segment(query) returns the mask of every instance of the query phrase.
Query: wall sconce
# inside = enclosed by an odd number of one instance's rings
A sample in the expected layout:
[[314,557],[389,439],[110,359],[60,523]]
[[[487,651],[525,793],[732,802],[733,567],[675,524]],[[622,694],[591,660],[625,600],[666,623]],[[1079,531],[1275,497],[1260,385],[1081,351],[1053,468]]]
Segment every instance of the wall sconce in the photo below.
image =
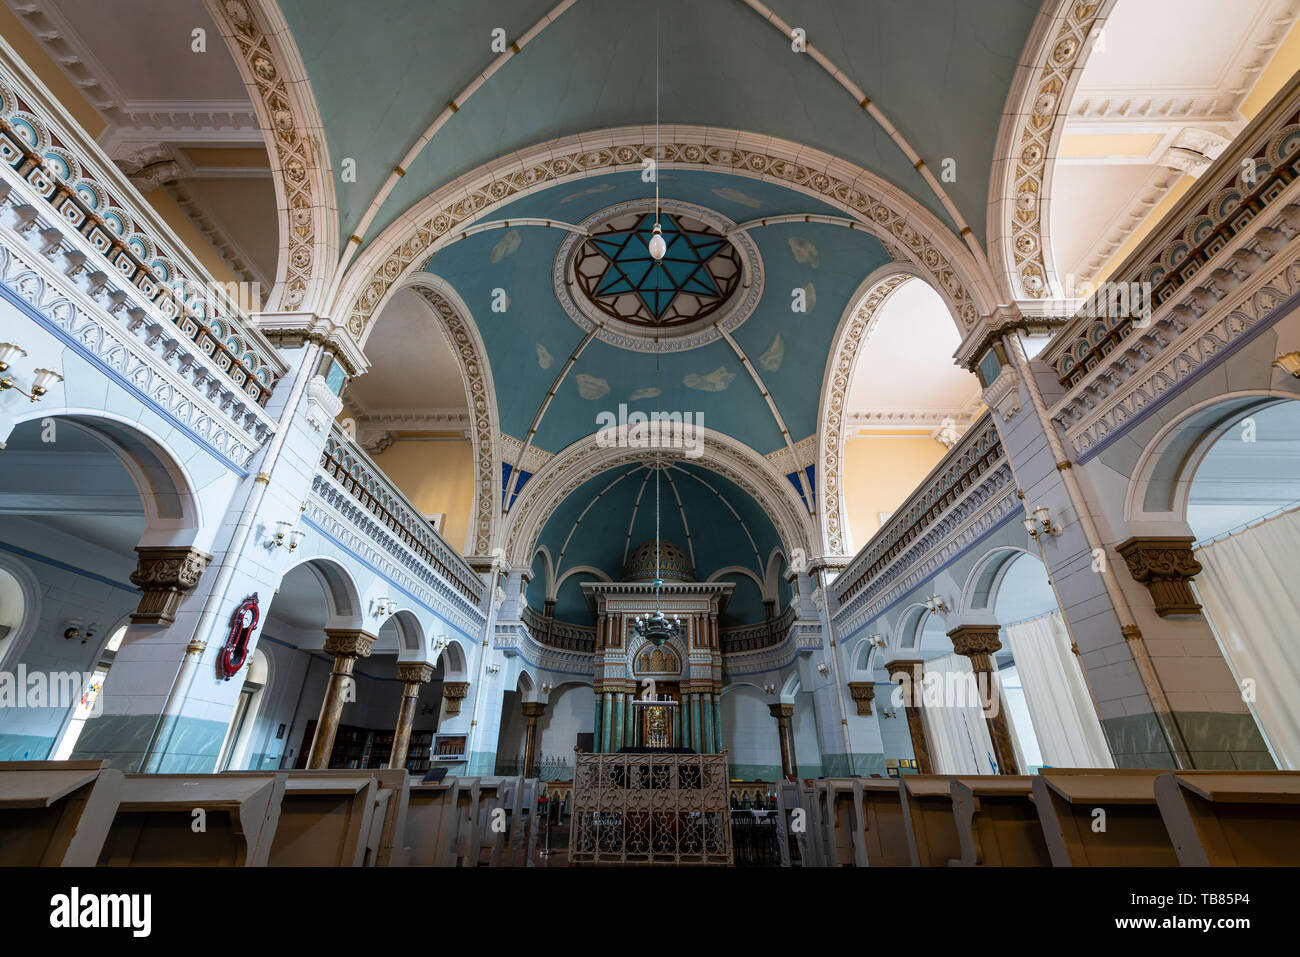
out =
[[897,712],[892,710],[889,710],[880,712],[880,717],[884,719],[893,719],[897,717]]
[[491,675],[495,675],[499,673],[502,667],[497,663],[493,663],[486,666],[486,672]]
[[[0,378],[0,391],[14,389],[34,402],[38,401],[54,383],[64,381],[62,376],[50,370],[38,368],[30,392],[25,391],[14,382],[12,377],[6,375]],[[0,344],[0,375],[8,371],[10,361],[27,357],[28,353],[16,344],[5,342]]]
[[552,691],[554,686],[551,684],[546,682],[542,682],[539,687],[540,693],[544,695],[548,694]]
[[68,625],[63,634],[65,640],[81,639],[80,643],[84,645],[93,637],[98,629],[98,624],[93,622],[86,626],[83,633],[81,619],[76,618],[69,620]]
[[768,684],[763,687],[763,691],[769,695],[774,695],[776,692],[776,686],[773,684]]
[[294,523],[289,521],[276,521],[277,530],[273,537],[266,543],[268,548],[284,547],[287,539],[289,552],[296,549],[304,536],[304,532],[293,527]]
[[1296,378],[1300,378],[1300,351],[1295,351],[1284,354],[1278,356],[1274,364],[1282,368]]
[[395,604],[388,597],[382,597],[377,600],[372,614],[380,618],[396,613],[397,609]]
[[819,663],[817,670],[820,674],[825,675],[829,674],[829,667],[825,662]]
[[868,637],[869,644],[882,652],[886,650],[886,643],[882,635],[877,633]]
[[1053,524],[1050,517],[1050,512],[1047,507],[1039,506],[1034,509],[1031,516],[1022,520],[1023,525],[1031,538],[1037,539],[1042,535],[1058,535],[1062,528]]
[[930,612],[935,613],[946,613],[950,610],[939,594],[934,594],[925,600],[925,605]]

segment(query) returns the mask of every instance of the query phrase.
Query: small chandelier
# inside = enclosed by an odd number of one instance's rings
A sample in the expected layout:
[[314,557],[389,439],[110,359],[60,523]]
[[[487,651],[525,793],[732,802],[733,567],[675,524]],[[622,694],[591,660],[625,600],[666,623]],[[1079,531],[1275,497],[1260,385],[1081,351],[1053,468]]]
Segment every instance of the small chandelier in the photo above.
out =
[[[653,614],[648,615],[643,614],[634,619],[634,632],[656,646],[662,646],[671,638],[680,636],[682,632],[682,624],[678,615],[674,614],[671,618],[664,615],[657,607]],[[662,579],[655,579],[656,591],[662,584]]]

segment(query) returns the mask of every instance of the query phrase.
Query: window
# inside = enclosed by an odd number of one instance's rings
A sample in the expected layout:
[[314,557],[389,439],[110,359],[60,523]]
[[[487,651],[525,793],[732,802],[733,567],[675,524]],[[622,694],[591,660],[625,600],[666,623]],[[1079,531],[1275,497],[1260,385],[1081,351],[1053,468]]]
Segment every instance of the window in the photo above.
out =
[[72,717],[59,743],[52,756],[52,760],[67,760],[71,755],[88,719],[94,711],[97,702],[113,660],[126,633],[126,626],[122,625],[114,632],[104,650],[73,711]]

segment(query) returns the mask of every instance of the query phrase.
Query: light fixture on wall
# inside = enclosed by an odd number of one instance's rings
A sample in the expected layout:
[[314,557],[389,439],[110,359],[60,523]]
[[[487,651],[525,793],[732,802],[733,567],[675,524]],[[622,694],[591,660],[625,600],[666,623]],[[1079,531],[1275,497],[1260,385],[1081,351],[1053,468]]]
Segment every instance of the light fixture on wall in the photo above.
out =
[[431,643],[431,649],[435,657],[436,658],[441,652],[447,648],[449,642],[445,636],[441,636],[434,639]]
[[396,613],[397,609],[395,604],[388,597],[381,597],[376,600],[374,607],[373,613],[375,617],[382,618]]
[[893,710],[884,710],[879,712],[881,718],[886,719],[893,719],[897,717],[897,712]]
[[776,685],[769,683],[762,688],[764,692],[769,695],[774,695],[776,692]]
[[277,530],[273,537],[266,543],[268,548],[285,547],[286,543],[290,552],[296,549],[304,536],[304,532],[295,528],[293,521],[276,521]]
[[24,390],[16,384],[11,376],[2,374],[8,371],[10,362],[19,358],[25,358],[29,353],[14,343],[5,342],[0,344],[0,391],[14,389],[34,402],[38,401],[54,383],[64,381],[62,376],[50,370],[37,368],[30,393]]
[[491,675],[495,675],[499,673],[501,669],[500,664],[494,662],[486,666],[486,672]]
[[1300,378],[1300,351],[1294,351],[1277,356],[1274,363],[1296,378]]
[[882,652],[886,650],[886,643],[882,635],[877,633],[868,637],[869,644]]
[[69,619],[68,625],[63,634],[64,640],[71,640],[79,638],[81,644],[85,644],[92,639],[98,630],[98,623],[92,622],[83,628],[81,618]]
[[930,612],[935,613],[946,613],[950,610],[941,596],[936,593],[925,600],[925,605]]
[[1039,506],[1034,509],[1031,516],[1023,519],[1022,523],[1031,538],[1037,539],[1041,536],[1057,535],[1061,531],[1060,527],[1053,524],[1050,515],[1050,511],[1047,507]]
[[554,686],[547,682],[542,682],[539,687],[540,694],[547,695],[553,690]]
[[825,675],[829,674],[829,667],[825,662],[819,663],[817,670],[820,674]]

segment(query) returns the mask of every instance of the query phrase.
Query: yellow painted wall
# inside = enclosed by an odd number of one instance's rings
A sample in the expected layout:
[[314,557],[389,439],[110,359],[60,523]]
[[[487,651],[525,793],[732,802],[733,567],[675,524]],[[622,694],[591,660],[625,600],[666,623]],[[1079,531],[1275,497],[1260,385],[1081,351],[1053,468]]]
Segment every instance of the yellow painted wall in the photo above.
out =
[[880,527],[878,513],[895,511],[948,451],[941,443],[928,437],[928,433],[902,436],[896,433],[859,434],[846,441],[844,462],[844,486],[845,504],[854,553],[861,549]]
[[474,492],[473,450],[469,441],[460,439],[440,439],[436,440],[398,440],[382,452],[371,456],[375,462],[423,514],[446,513],[442,537],[463,555],[467,539]]

